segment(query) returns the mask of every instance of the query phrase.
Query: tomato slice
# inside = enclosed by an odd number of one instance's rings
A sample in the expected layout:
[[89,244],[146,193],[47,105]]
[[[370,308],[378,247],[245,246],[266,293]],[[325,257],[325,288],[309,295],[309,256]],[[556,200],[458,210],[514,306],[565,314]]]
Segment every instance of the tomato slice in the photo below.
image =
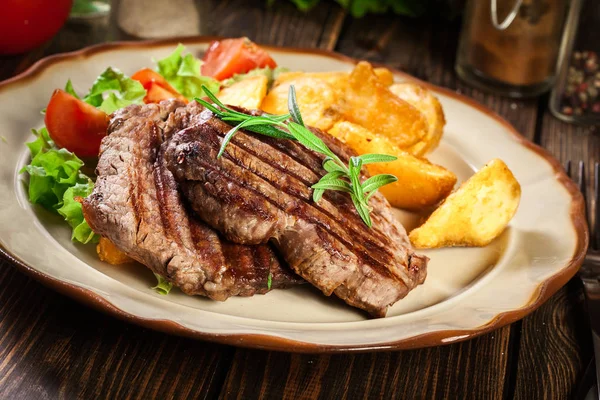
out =
[[62,90],[56,89],[53,94],[47,106],[45,117],[45,123],[50,136],[58,147],[65,148],[81,157],[91,157],[98,156],[101,140],[106,134],[109,121],[108,115],[95,107],[80,100]]
[[213,41],[210,45],[203,59],[202,74],[220,80],[229,78],[235,74],[245,73],[253,69],[268,67],[275,68],[277,64],[266,51],[245,37],[236,39],[227,39],[219,41]]
[[158,103],[165,100],[176,98],[188,104],[188,100],[184,97],[180,95],[174,95],[173,93],[156,83],[151,83],[148,89],[147,88],[147,93],[144,99],[144,103],[148,104],[149,103]]
[[[186,103],[189,101],[167,82],[165,78],[155,71],[146,67],[136,72],[131,78],[131,79],[139,81],[148,92],[144,100],[145,103],[156,103],[168,99],[175,98]],[[150,97],[150,91],[155,93]],[[167,97],[166,93],[170,93]]]

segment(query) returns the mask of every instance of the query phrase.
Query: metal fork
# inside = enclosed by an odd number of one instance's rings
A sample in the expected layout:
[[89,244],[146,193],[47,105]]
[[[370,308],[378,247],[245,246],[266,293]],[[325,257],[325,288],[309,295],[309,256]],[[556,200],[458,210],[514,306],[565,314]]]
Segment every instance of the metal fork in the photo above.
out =
[[[592,333],[596,367],[596,386],[598,391],[597,395],[600,400],[600,242],[600,164],[595,162],[594,169],[594,173],[593,202],[588,202],[585,167],[584,161],[578,162],[578,178],[577,182],[583,195],[586,206],[586,215],[590,228],[590,244],[583,264],[578,274],[583,283]],[[571,177],[571,162],[567,161],[565,168],[567,173]]]

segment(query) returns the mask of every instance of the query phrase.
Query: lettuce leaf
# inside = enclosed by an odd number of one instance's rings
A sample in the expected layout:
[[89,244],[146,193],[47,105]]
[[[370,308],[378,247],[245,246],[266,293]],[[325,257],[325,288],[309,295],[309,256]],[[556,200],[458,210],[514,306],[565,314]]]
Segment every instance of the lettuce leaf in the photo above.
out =
[[190,53],[182,56],[186,46],[179,44],[173,53],[164,59],[157,61],[158,72],[166,79],[168,83],[174,87],[177,91],[190,100],[196,97],[204,97],[205,95],[201,86],[206,85],[210,91],[215,93],[219,91],[220,83],[213,78],[201,75],[200,69],[202,62]]
[[152,288],[162,295],[167,295],[171,291],[173,284],[165,279],[164,277],[159,274],[155,273],[154,274],[157,280],[157,285],[153,287]]
[[76,197],[84,197],[90,194],[93,188],[93,183],[90,178],[83,174],[80,170],[84,163],[74,154],[65,149],[58,149],[50,138],[46,127],[39,130],[32,130],[36,137],[34,141],[27,143],[32,157],[30,164],[26,165],[20,172],[27,172],[29,176],[29,184],[28,191],[29,201],[35,204],[39,204],[51,211],[62,215],[73,229],[72,240],[84,243],[97,240],[98,236],[93,233],[84,218],[81,205],[76,201]]
[[289,69],[284,67],[278,67],[274,68],[267,67],[263,68],[256,68],[244,74],[236,74],[230,78],[221,82],[225,86],[230,86],[238,82],[243,80],[248,77],[260,75],[266,76],[268,80],[268,87],[271,87],[272,84],[277,78],[281,73],[289,72]]
[[93,190],[93,183],[89,177],[86,183],[77,183],[66,190],[63,196],[63,205],[56,211],[62,216],[63,216],[72,229],[72,240],[80,242],[85,244],[91,241],[95,241],[97,237],[84,219],[81,203],[76,199],[87,197]]
[[116,68],[109,67],[97,78],[86,97],[83,100],[108,114],[110,114],[119,109],[132,104],[142,104],[146,91],[141,83],[128,77]]

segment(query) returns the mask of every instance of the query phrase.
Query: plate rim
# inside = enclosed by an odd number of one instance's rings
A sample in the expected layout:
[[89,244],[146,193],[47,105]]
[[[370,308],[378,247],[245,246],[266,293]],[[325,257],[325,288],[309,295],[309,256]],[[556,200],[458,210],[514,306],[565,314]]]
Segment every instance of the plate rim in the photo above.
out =
[[[492,118],[503,126],[519,144],[534,152],[552,167],[555,179],[567,190],[571,198],[570,217],[577,239],[574,252],[571,258],[560,271],[545,280],[538,286],[525,306],[498,314],[486,324],[470,329],[434,331],[396,341],[355,346],[351,345],[328,345],[299,341],[266,334],[218,334],[202,332],[188,328],[171,320],[145,318],[124,311],[91,290],[66,282],[43,273],[21,260],[0,244],[0,256],[29,276],[39,281],[46,286],[79,302],[125,321],[158,331],[217,343],[257,349],[305,353],[362,352],[413,349],[453,343],[472,339],[521,319],[535,310],[562,287],[578,270],[585,256],[589,239],[584,200],[576,184],[567,176],[559,162],[546,150],[522,136],[509,122],[492,110],[472,99],[449,89],[426,82],[384,64],[373,62],[373,65],[384,66],[392,71],[394,75],[403,77],[472,107]],[[224,38],[219,36],[190,36],[164,39],[139,41],[120,41],[100,44],[69,52],[52,55],[39,60],[22,73],[0,82],[0,92],[8,87],[18,83],[27,83],[53,64],[68,59],[86,58],[95,54],[123,48],[150,48],[178,44],[203,44]],[[260,45],[266,49],[280,52],[309,54],[323,56],[354,64],[360,60],[329,50],[321,49]]]

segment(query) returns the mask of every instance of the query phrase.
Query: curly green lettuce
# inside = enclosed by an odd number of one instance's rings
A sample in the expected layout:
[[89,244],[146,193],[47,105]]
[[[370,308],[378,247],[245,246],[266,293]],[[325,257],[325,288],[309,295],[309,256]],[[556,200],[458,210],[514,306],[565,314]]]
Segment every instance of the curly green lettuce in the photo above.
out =
[[26,165],[21,171],[29,174],[28,198],[31,203],[38,204],[49,210],[62,216],[73,229],[72,240],[84,243],[95,242],[99,238],[92,231],[83,216],[81,204],[76,201],[76,197],[85,197],[90,194],[93,188],[93,181],[79,170],[85,164],[77,156],[65,149],[58,149],[50,138],[46,127],[39,130],[32,130],[36,137],[34,141],[27,143],[32,158],[30,164]]
[[[89,92],[82,100],[98,108],[108,114],[110,114],[119,109],[132,104],[142,104],[146,91],[141,83],[128,77],[116,68],[109,67],[97,78]],[[65,89],[65,91],[77,97],[69,80]]]
[[205,95],[201,85],[204,85],[213,92],[218,92],[220,86],[219,82],[210,77],[201,75],[201,69],[202,61],[196,58],[190,53],[182,55],[186,47],[181,44],[179,44],[173,53],[161,60],[157,61],[158,73],[164,77],[170,85],[174,87],[177,91],[190,100],[196,97],[204,97]]
[[155,273],[154,274],[157,280],[157,285],[151,288],[157,291],[156,292],[162,295],[168,295],[171,290],[173,286],[173,284],[165,279],[164,277],[159,274]]

